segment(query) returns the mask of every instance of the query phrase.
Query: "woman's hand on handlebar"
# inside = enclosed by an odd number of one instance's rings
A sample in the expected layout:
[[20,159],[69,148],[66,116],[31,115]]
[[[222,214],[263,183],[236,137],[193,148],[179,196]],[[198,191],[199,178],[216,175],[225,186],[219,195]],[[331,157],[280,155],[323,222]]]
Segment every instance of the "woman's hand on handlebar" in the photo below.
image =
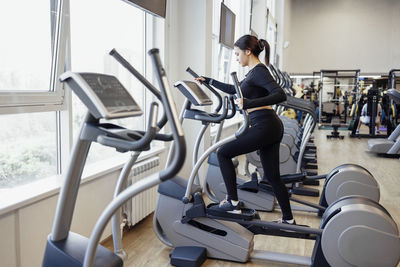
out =
[[204,84],[202,83],[206,81],[207,80],[203,77],[201,76],[197,78],[194,79],[198,82],[200,83],[198,84]]
[[243,98],[238,98],[234,100],[236,105],[241,109],[243,109]]

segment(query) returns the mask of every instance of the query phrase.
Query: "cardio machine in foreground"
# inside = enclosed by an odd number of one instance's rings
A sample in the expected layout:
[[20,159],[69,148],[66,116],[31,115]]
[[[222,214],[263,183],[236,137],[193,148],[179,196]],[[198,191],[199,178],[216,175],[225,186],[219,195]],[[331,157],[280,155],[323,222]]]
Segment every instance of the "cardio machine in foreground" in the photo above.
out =
[[86,116],[77,141],[75,145],[57,206],[52,232],[49,236],[43,261],[43,266],[59,267],[90,266],[123,266],[122,258],[98,244],[102,233],[107,223],[115,212],[119,209],[124,202],[147,189],[173,177],[180,169],[183,164],[186,152],[186,148],[182,129],[177,117],[175,106],[166,79],[165,73],[160,64],[158,50],[154,49],[149,51],[155,64],[160,83],[163,81],[161,93],[166,114],[171,124],[175,153],[170,165],[164,170],[137,182],[126,189],[112,200],[103,212],[96,224],[90,239],[84,237],[70,231],[72,218],[82,173],[90,146],[93,141],[104,145],[116,148],[119,152],[147,150],[150,141],[156,137],[157,104],[152,104],[147,131],[143,134],[138,131],[129,130],[110,123],[99,123],[100,119],[112,119],[138,116],[142,114],[141,110],[129,93],[114,76],[91,73],[78,73],[66,72],[60,77],[61,81],[67,83],[87,107],[89,111]]
[[[335,202],[327,208],[322,218],[320,228],[316,229],[303,226],[283,224],[259,220],[254,212],[247,210],[242,214],[217,214],[206,208],[202,196],[202,191],[200,187],[193,184],[199,168],[211,152],[245,132],[248,125],[248,120],[246,112],[242,110],[244,123],[236,134],[220,141],[208,149],[199,159],[193,169],[188,181],[182,178],[177,177],[160,185],[158,190],[159,196],[154,216],[153,226],[156,234],[163,243],[174,248],[181,248],[179,255],[171,254],[172,259],[185,255],[185,246],[196,246],[206,248],[208,257],[239,262],[256,261],[271,261],[296,264],[318,266],[394,266],[399,262],[400,240],[397,226],[388,212],[379,204],[369,199],[360,197],[347,197]],[[311,257],[254,250],[254,238],[256,234],[266,236],[270,235],[315,240],[315,246]],[[233,75],[238,95],[241,96],[236,76]]]
[[[113,49],[108,53],[116,60],[134,76],[162,103],[163,101],[160,91],[156,88],[143,76],[121,55],[115,50],[117,49]],[[125,261],[128,257],[126,253],[123,248],[122,239],[121,221],[122,213],[117,211],[112,218],[112,232],[114,253],[121,257]],[[114,197],[117,197],[125,188],[129,177],[131,172],[132,167],[135,163],[142,151],[133,151],[129,159],[124,165],[119,176],[114,192]],[[170,134],[162,134],[158,133],[164,126],[167,122],[167,118],[166,114],[165,109],[162,117],[157,124],[157,131],[155,139],[165,141],[172,141],[174,137]],[[145,134],[141,131],[139,131],[140,134]]]

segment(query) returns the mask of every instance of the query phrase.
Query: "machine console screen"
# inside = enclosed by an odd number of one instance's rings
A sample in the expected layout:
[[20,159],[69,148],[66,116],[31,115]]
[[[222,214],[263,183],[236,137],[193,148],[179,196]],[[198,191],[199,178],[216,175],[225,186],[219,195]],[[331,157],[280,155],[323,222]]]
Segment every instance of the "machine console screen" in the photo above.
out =
[[81,76],[90,87],[110,113],[127,112],[137,111],[141,112],[140,107],[128,92],[119,81],[116,77],[108,75],[101,74],[87,73],[81,73]]

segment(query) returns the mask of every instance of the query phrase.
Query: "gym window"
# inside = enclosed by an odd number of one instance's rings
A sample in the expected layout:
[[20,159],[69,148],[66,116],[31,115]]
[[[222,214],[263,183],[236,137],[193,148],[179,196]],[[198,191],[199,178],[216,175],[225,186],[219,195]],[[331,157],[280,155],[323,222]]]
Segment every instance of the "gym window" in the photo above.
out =
[[[128,89],[139,105],[140,107],[144,108],[145,101],[144,88],[142,84],[119,63],[107,53],[114,47],[142,74],[145,67],[146,50],[145,52],[145,12],[121,1],[97,0],[70,0],[71,8],[70,14],[71,36],[71,70],[75,72],[93,72],[109,74],[118,77],[122,84]],[[86,113],[86,108],[73,93],[72,98],[73,124],[73,140],[75,140],[79,131],[81,123]],[[91,148],[88,159],[88,163],[92,163],[107,158],[116,154],[115,149],[99,145],[95,142]],[[145,121],[141,118],[127,119],[123,120],[125,126],[137,129],[143,129]]]
[[[17,4],[12,1],[4,1],[0,3],[0,22],[4,29],[0,53],[0,122],[3,127],[0,137],[0,190],[25,184],[41,179],[50,178],[63,173],[67,166],[71,148],[75,140],[86,109],[69,89],[65,90],[58,78],[65,70],[106,73],[116,76],[131,93],[144,112],[148,111],[149,105],[154,99],[135,78],[107,53],[114,47],[140,72],[154,83],[151,63],[146,52],[153,47],[163,48],[164,24],[163,20],[144,13],[143,11],[120,0],[111,1],[105,0],[46,0],[32,1],[24,0]],[[102,164],[102,168],[116,162],[123,163],[122,156],[113,149],[97,146],[93,144],[87,163]],[[148,118],[125,119],[119,123],[134,129],[143,129]],[[159,142],[151,146],[160,146]]]

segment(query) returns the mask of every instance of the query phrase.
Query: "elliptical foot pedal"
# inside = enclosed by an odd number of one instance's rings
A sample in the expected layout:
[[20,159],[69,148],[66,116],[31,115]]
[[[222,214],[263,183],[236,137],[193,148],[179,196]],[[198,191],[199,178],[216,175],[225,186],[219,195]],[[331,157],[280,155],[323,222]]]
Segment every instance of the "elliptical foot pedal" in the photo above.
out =
[[202,265],[205,261],[207,259],[207,255],[206,248],[204,247],[186,246],[182,246],[184,247],[177,247],[172,250],[170,254],[170,264],[174,266],[183,267],[198,267]]
[[228,212],[224,211],[220,211],[210,208],[216,205],[219,205],[219,203],[212,203],[207,206],[206,212],[207,216],[208,217],[214,219],[222,219],[227,218],[232,219],[243,220],[247,221],[255,219],[258,214],[257,213],[254,209],[241,208],[241,214]]

